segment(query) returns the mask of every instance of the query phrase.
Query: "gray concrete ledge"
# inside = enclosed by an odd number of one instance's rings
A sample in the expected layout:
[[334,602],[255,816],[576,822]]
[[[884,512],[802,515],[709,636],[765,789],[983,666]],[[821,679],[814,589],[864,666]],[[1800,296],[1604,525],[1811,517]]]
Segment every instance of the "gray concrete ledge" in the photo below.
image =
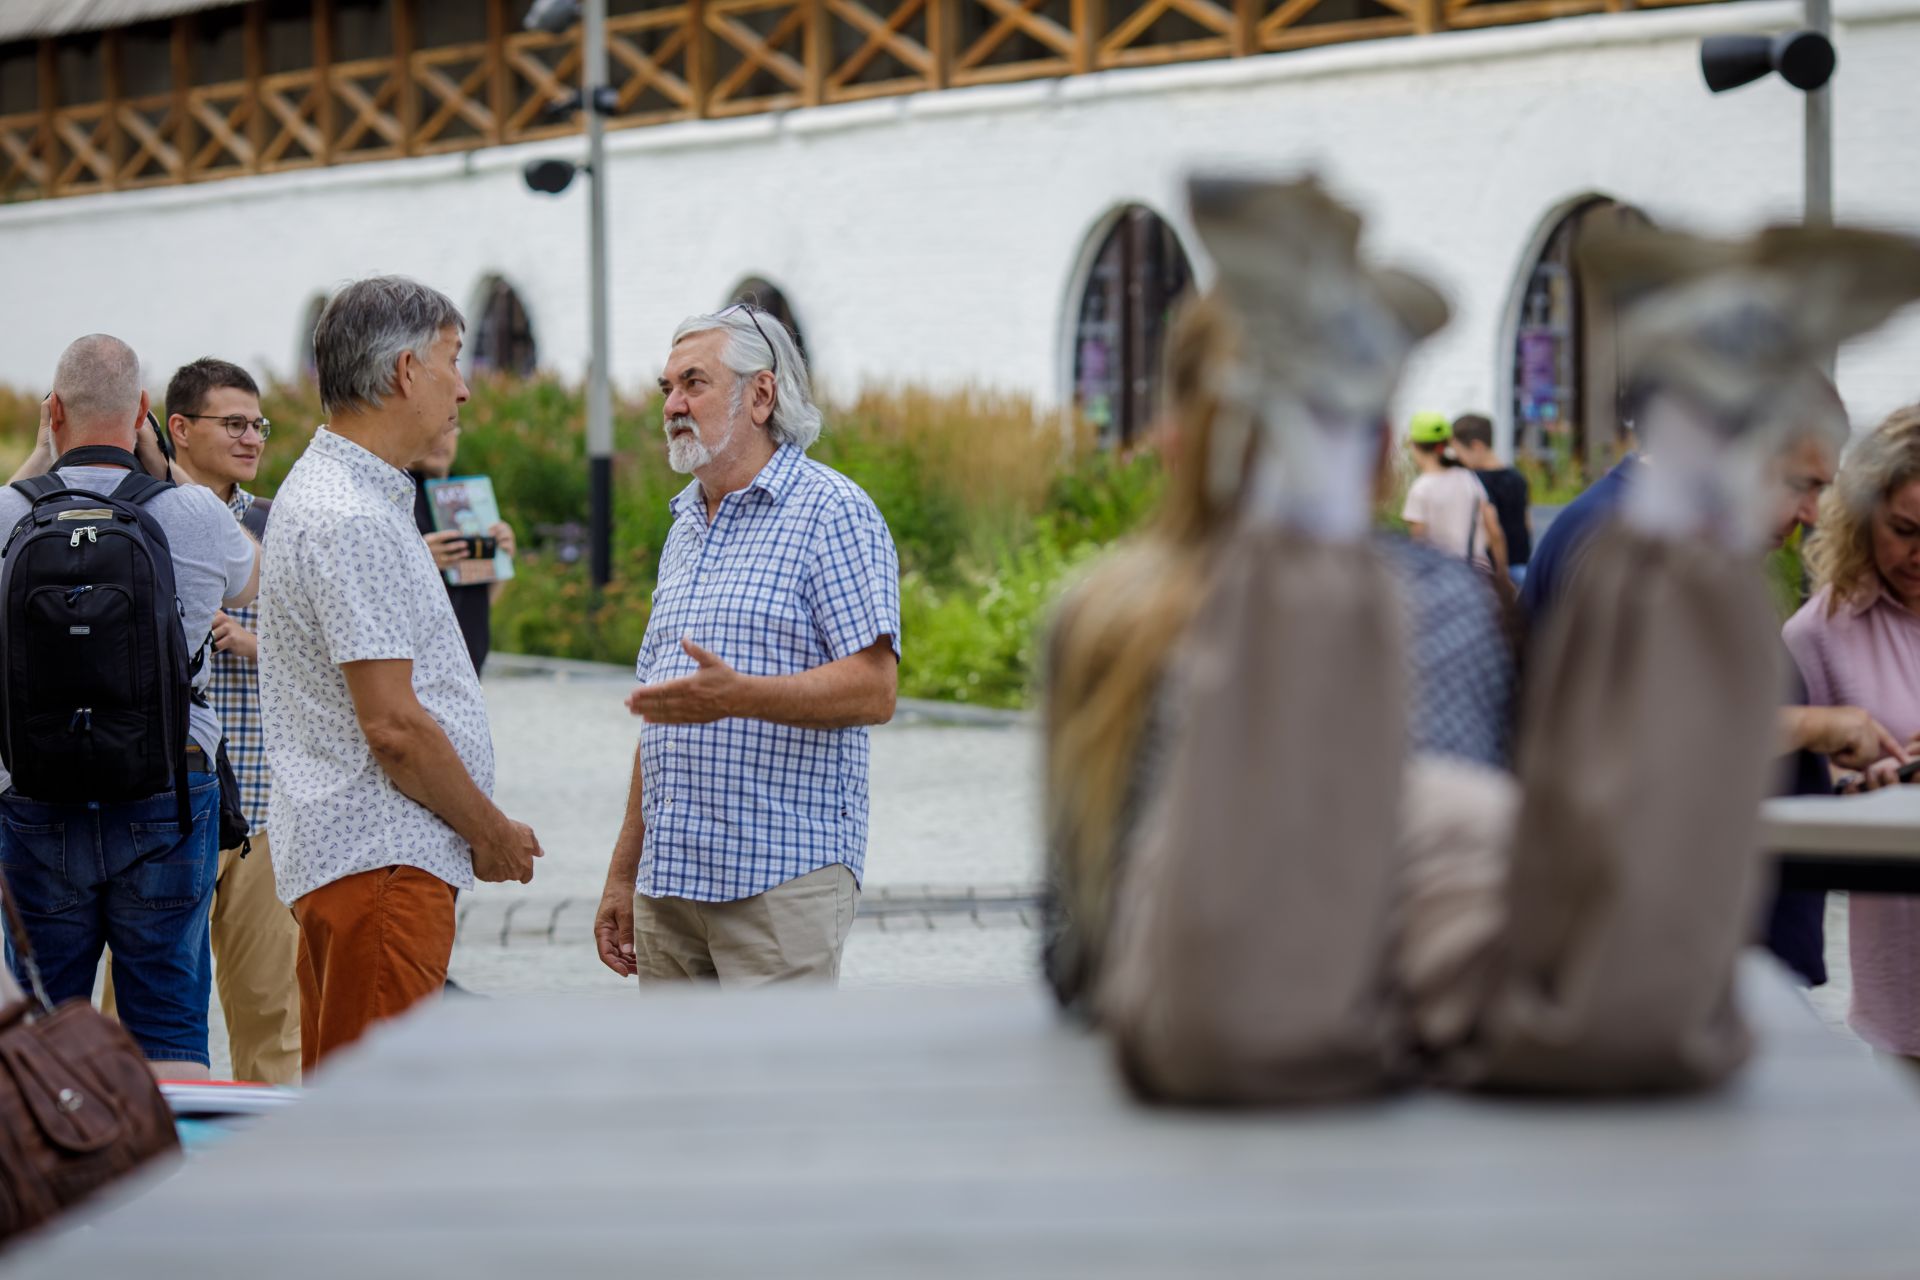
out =
[[[1036,885],[871,885],[861,896],[854,925],[886,932],[999,927],[1034,929],[1040,925],[1040,890]],[[514,947],[589,943],[598,899],[574,896],[553,898],[531,895],[507,897],[463,895],[458,910],[457,941],[464,946]]]

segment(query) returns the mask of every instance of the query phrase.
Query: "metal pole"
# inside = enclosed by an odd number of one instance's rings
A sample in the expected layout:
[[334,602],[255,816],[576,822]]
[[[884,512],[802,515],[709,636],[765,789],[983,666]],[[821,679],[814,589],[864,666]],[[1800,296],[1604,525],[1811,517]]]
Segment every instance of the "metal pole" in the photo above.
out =
[[[1805,140],[1804,221],[1807,226],[1831,226],[1833,221],[1832,124],[1831,80],[1828,85],[1804,95]],[[1831,0],[1804,0],[1806,26],[1831,41],[1832,33]]]
[[[1808,227],[1829,227],[1833,225],[1832,118],[1831,79],[1828,84],[1804,95],[1804,201],[1803,224]],[[1832,30],[1831,0],[1804,0],[1806,26],[1831,40]],[[1818,357],[1820,366],[1830,379],[1837,370],[1837,351],[1829,348]]]
[[582,97],[586,115],[589,180],[589,233],[590,355],[587,434],[590,474],[590,570],[593,587],[602,589],[610,580],[612,529],[612,415],[609,364],[609,345],[605,138],[605,121],[597,106],[597,90],[608,83],[606,36],[606,0],[585,0],[583,19]]

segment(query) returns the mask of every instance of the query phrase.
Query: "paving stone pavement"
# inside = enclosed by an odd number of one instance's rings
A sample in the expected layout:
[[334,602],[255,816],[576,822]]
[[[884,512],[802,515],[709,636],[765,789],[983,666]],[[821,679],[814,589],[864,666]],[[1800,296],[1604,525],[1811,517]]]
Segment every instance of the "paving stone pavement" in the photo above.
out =
[[[874,731],[871,831],[864,892],[867,907],[847,945],[843,985],[1025,983],[1038,974],[1031,894],[1039,879],[1037,731],[1026,718],[961,713],[964,723],[947,723],[905,703],[894,723]],[[508,814],[532,824],[545,849],[531,885],[482,885],[461,898],[462,925],[451,968],[454,981],[477,994],[606,990],[627,984],[600,965],[591,945],[591,925],[623,810],[639,726],[622,704],[631,679],[619,670],[583,664],[531,664],[509,657],[491,666],[484,684],[496,748],[496,800]],[[211,1025],[216,1074],[223,1074],[229,1058],[217,1008]],[[975,906],[956,905],[971,892]]]

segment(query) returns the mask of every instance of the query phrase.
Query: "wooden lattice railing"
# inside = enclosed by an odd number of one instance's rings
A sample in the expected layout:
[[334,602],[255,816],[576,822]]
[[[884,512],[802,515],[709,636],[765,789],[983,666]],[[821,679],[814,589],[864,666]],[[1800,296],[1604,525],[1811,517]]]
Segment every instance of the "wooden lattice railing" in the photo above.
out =
[[[1633,7],[1629,0],[677,0],[619,14],[608,21],[610,76],[617,100],[611,126],[625,128],[1118,68],[1233,57],[1331,43],[1525,22]],[[156,186],[325,165],[440,153],[561,136],[579,130],[579,116],[555,118],[546,107],[579,85],[579,30],[557,37],[510,28],[508,0],[392,0],[392,53],[349,61],[331,59],[330,0],[314,0],[314,67],[266,73],[261,4],[246,6],[247,70],[243,79],[194,81],[192,14],[174,20],[171,43],[172,92],[121,98],[119,33],[107,33],[104,100],[64,104],[51,92],[56,44],[41,41],[34,61],[41,85],[39,110],[0,115],[0,202]],[[485,5],[487,38],[458,44],[416,47],[419,9],[436,3]],[[1643,5],[1711,2],[1707,0],[1638,0]]]

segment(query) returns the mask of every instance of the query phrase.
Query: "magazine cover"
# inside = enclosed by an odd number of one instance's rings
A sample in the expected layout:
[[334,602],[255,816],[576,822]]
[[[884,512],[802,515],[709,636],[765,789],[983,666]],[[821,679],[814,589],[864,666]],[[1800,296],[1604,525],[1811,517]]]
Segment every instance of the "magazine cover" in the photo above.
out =
[[[426,490],[436,532],[455,531],[472,536],[484,536],[501,518],[490,478],[486,476],[455,476],[426,480]],[[492,557],[461,561],[443,572],[450,585],[474,585],[510,580],[514,575],[512,558],[504,552],[498,552]]]

